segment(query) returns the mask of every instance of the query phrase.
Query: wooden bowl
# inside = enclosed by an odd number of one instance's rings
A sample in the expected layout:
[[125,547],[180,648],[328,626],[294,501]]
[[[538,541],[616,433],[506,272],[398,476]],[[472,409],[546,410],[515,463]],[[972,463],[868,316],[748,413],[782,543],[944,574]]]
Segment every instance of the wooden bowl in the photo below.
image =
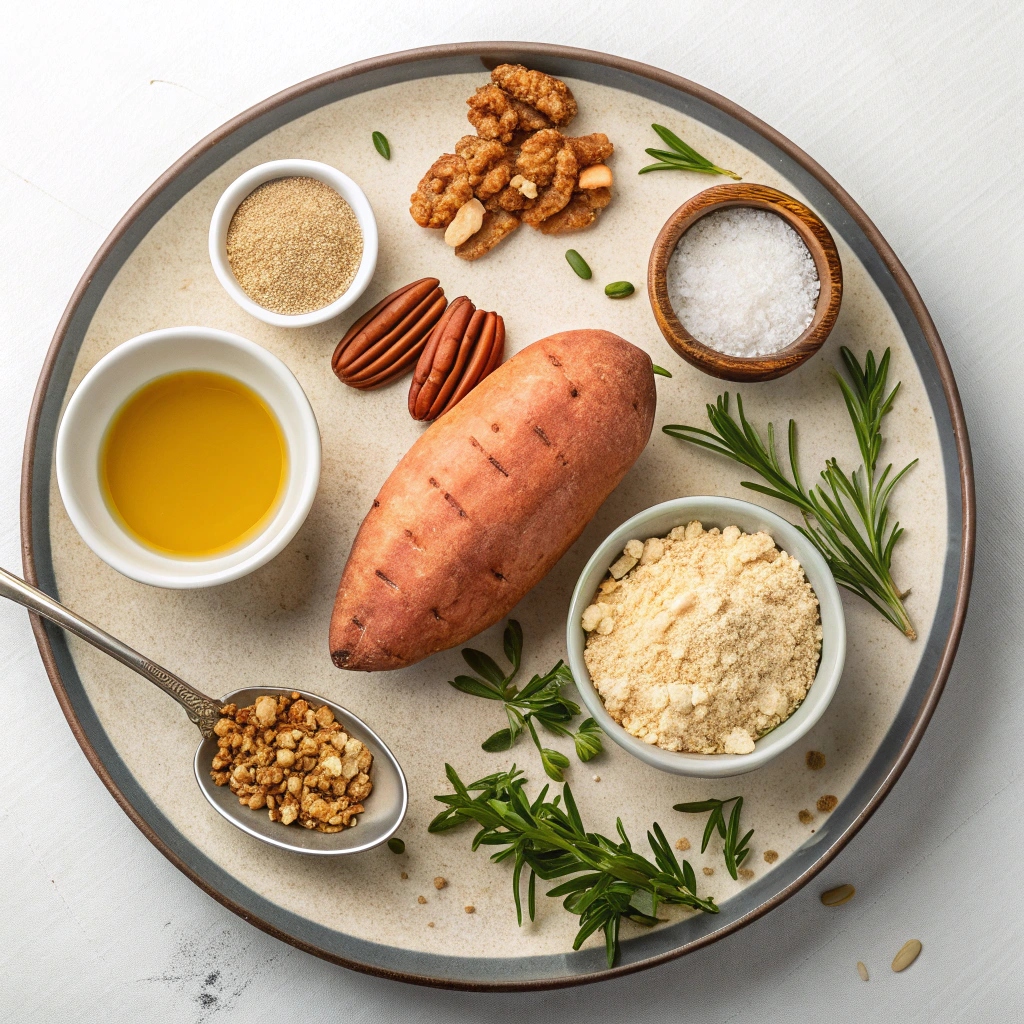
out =
[[[711,187],[691,198],[672,214],[657,237],[650,256],[648,272],[648,293],[659,328],[673,349],[686,360],[706,373],[727,380],[744,382],[769,380],[787,374],[805,361],[821,347],[833,327],[840,308],[842,293],[842,268],[833,238],[821,220],[807,207],[789,195],[764,185],[737,183]],[[806,330],[787,347],[769,355],[747,358],[724,354],[699,342],[685,329],[669,299],[666,274],[668,262],[682,235],[700,218],[714,211],[739,206],[763,209],[779,215],[799,234],[814,260],[820,283],[820,290],[813,318]]]

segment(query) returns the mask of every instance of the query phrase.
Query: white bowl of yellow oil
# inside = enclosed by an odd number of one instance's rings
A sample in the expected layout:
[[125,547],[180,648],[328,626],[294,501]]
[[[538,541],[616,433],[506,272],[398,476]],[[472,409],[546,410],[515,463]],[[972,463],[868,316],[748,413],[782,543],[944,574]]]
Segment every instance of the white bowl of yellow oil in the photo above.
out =
[[242,337],[198,326],[152,331],[122,344],[102,358],[86,375],[66,406],[58,431],[55,457],[58,486],[71,521],[90,548],[114,569],[139,582],[169,588],[207,587],[234,580],[267,563],[290,542],[306,518],[318,486],[321,461],[320,434],[311,406],[294,375],[277,357]]

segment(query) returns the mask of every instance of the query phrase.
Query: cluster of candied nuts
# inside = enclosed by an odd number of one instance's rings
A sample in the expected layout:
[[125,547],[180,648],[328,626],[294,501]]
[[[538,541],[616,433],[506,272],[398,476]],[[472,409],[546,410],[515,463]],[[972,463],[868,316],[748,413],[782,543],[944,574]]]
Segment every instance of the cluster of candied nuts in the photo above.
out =
[[225,705],[213,730],[218,738],[218,752],[212,761],[212,779],[219,787],[227,784],[242,804],[256,810],[267,807],[270,819],[288,825],[297,822],[304,827],[332,834],[357,823],[356,815],[364,811],[363,802],[373,789],[369,776],[373,758],[369,750],[358,740],[347,735],[329,707],[313,708],[295,691],[289,695],[260,696],[252,706],[239,708],[234,704]]
[[577,102],[564,81],[519,65],[500,65],[491,72],[491,84],[480,87],[468,101],[469,119],[478,135],[463,137],[456,145],[454,154],[443,154],[426,173],[412,196],[410,212],[419,226],[446,230],[445,240],[463,260],[479,259],[524,222],[546,234],[560,234],[587,228],[611,199],[612,173],[605,163],[615,149],[603,132],[574,138],[560,132],[577,114]]

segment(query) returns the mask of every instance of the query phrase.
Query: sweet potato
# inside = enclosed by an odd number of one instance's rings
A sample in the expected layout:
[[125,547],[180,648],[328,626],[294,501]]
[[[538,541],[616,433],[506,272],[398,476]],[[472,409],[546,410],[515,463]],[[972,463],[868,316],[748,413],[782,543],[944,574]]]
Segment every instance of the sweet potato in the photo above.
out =
[[651,433],[656,401],[651,362],[646,353],[611,333],[591,329],[557,334],[534,343],[501,366],[420,436],[387,479],[357,534],[340,583],[329,632],[332,659],[339,668],[374,671],[403,667],[463,642],[502,618],[552,567],[575,540],[645,447]]

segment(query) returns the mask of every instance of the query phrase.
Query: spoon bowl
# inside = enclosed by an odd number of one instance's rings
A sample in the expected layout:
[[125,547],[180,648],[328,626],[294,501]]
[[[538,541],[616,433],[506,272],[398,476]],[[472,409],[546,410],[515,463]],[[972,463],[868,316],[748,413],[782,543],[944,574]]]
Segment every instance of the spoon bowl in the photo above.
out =
[[[331,709],[347,734],[363,743],[374,757],[370,774],[374,789],[365,802],[366,810],[353,820],[355,827],[348,827],[337,833],[325,833],[302,827],[296,823],[287,826],[271,821],[265,809],[254,810],[242,805],[227,785],[217,786],[211,776],[211,764],[218,749],[216,736],[205,737],[195,753],[194,766],[196,778],[203,795],[216,811],[248,835],[279,848],[307,854],[331,856],[363,852],[386,842],[398,829],[405,815],[408,803],[408,789],[403,771],[391,751],[369,726],[347,709],[318,695],[293,689],[314,707],[325,705]],[[283,690],[269,687],[248,687],[231,692],[222,699],[222,704],[234,703],[240,707],[252,705],[258,697],[266,695],[277,696]]]
[[[276,847],[298,853],[321,855],[342,855],[362,852],[384,843],[398,830],[408,807],[408,790],[405,776],[395,756],[371,728],[349,710],[318,695],[282,687],[250,687],[236,690],[217,701],[67,608],[27,582],[0,568],[0,596],[11,600],[71,632],[147,679],[176,701],[203,736],[193,762],[197,782],[205,798],[218,813],[246,834]],[[314,829],[270,821],[268,814],[242,805],[228,786],[216,786],[211,776],[212,762],[218,748],[214,729],[223,707],[231,702],[246,707],[263,695],[297,692],[315,707],[327,705],[348,734],[362,742],[374,757],[370,773],[373,789],[366,801],[366,810],[348,827],[337,833],[322,833]]]

